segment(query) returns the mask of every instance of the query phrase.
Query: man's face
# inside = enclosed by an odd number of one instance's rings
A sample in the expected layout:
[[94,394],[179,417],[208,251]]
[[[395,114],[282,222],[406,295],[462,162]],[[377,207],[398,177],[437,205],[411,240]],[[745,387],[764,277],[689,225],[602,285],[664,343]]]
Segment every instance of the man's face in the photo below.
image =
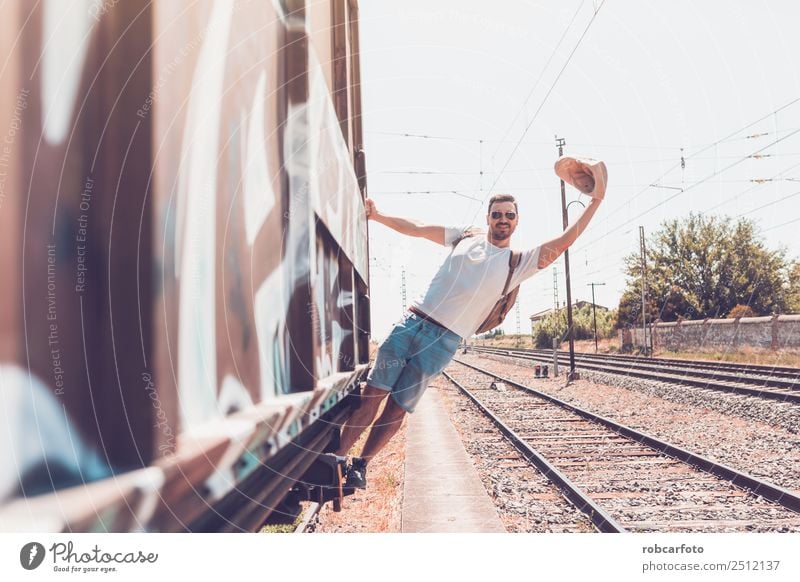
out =
[[499,241],[504,240],[509,238],[516,228],[519,218],[515,206],[513,202],[495,202],[491,207],[487,216],[487,223],[492,240]]

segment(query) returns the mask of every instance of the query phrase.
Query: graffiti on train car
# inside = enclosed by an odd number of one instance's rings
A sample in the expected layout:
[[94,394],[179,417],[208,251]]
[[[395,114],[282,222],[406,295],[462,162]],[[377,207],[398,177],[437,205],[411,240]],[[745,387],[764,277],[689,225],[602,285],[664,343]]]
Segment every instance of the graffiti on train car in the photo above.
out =
[[[357,145],[345,140],[322,69],[307,38],[308,28],[301,18],[288,18],[282,2],[202,0],[191,5],[150,0],[25,3],[15,0],[5,7],[1,32],[19,34],[21,50],[13,55],[14,82],[1,87],[3,141],[0,145],[0,267],[22,274],[9,307],[0,307],[0,380],[12,421],[1,447],[0,501],[81,484],[105,503],[89,516],[71,507],[61,517],[65,528],[148,528],[169,531],[188,523],[224,496],[355,390],[367,366],[367,244],[362,192],[352,165]],[[54,500],[42,495],[31,514],[50,515]],[[38,438],[25,440],[35,418]],[[0,510],[13,513],[23,506],[11,503]],[[7,193],[25,187],[25,199]],[[305,73],[289,77],[290,67]]]
[[177,185],[176,213],[178,218],[175,251],[176,277],[179,283],[178,348],[177,368],[181,426],[187,428],[211,419],[217,414],[217,354],[215,320],[207,315],[216,313],[216,292],[215,277],[217,222],[216,207],[218,160],[225,66],[234,3],[216,2],[212,6],[206,32],[200,47],[190,86]]

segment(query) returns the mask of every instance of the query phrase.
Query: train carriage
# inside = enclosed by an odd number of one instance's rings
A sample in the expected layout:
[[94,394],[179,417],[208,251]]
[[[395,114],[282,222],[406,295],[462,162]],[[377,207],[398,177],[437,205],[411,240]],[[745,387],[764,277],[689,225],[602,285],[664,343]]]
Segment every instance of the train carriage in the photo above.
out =
[[298,482],[302,484],[322,452],[332,449],[368,366],[369,330],[367,227],[363,203],[366,191],[358,65],[358,9],[355,1],[205,0],[189,4],[144,0],[28,3],[18,0],[0,6],[0,42],[5,63],[0,71],[0,152],[0,267],[6,276],[0,311],[0,384],[6,423],[1,438],[0,529],[63,531],[251,531],[263,523]]

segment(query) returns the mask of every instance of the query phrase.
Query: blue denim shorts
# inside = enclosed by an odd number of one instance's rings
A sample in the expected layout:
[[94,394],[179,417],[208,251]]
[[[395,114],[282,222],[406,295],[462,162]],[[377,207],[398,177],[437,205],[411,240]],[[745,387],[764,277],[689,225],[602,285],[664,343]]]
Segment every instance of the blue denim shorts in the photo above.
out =
[[461,341],[461,337],[449,330],[424,319],[408,311],[400,322],[395,324],[391,332],[379,348],[376,360],[368,376],[367,382],[370,386],[391,392],[392,399],[407,412],[412,412],[427,387],[428,383],[442,371],[452,359]]

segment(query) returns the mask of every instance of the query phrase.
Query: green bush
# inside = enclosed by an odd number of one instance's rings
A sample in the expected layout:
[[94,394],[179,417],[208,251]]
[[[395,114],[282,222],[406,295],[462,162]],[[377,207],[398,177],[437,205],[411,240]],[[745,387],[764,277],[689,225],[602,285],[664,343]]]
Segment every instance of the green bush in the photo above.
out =
[[[552,347],[552,339],[556,338],[561,342],[567,338],[567,314],[566,309],[562,309],[557,313],[550,313],[538,323],[533,332],[535,345],[539,348],[545,348]],[[576,340],[594,339],[594,324],[591,304],[578,309],[573,309],[573,316],[574,336]],[[616,312],[598,308],[596,313],[597,321],[597,332],[599,338],[607,338],[613,336],[616,319]]]

